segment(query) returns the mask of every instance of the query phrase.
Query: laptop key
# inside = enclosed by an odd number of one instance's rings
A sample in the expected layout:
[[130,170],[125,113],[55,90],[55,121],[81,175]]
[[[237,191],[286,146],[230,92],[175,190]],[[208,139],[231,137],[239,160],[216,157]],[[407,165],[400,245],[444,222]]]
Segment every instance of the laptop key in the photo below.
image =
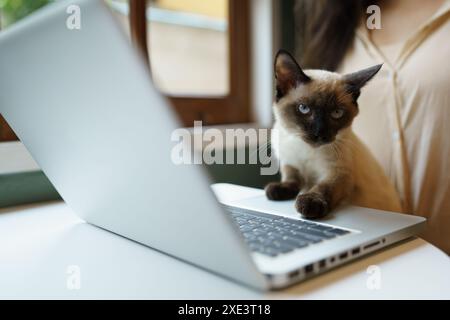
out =
[[273,245],[268,247],[272,249],[276,252],[281,253],[287,253],[292,251],[295,250],[295,247],[288,246],[286,245],[281,244],[279,245]]
[[328,230],[325,232],[334,234],[338,235],[342,235],[350,233],[350,231],[342,229],[333,228],[330,230]]
[[313,226],[310,226],[310,227],[315,229],[319,231],[329,231],[334,229],[334,228],[327,226],[325,226],[317,224]]
[[267,247],[265,248],[261,251],[259,252],[267,255],[268,255],[272,257],[278,256],[280,253],[276,250],[272,249],[274,248]]
[[308,242],[303,240],[298,239],[286,236],[281,236],[276,238],[291,246],[297,248],[302,248],[308,245]]
[[310,243],[317,243],[322,241],[323,240],[322,238],[307,234],[297,233],[299,232],[291,232],[290,236],[294,238],[300,239],[304,241],[306,241]]
[[315,236],[322,238],[330,239],[331,238],[336,237],[336,235],[334,234],[327,234],[324,232],[317,230],[313,228],[309,228],[303,231],[300,231],[300,233],[302,233]]
[[236,223],[239,225],[244,225],[249,223],[245,220],[241,218],[235,218]]
[[255,227],[247,225],[242,225],[241,227],[240,225],[240,230],[245,233],[245,232],[250,231]]

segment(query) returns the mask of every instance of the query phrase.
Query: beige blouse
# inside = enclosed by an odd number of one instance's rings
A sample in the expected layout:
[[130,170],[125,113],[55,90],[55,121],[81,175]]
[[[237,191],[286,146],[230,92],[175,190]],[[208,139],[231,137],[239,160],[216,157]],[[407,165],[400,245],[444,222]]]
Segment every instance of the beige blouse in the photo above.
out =
[[447,0],[441,8],[425,23],[421,25],[405,42],[379,48],[370,41],[365,24],[359,28],[353,45],[347,54],[338,72],[348,73],[383,62],[384,66],[379,73],[363,90],[359,99],[360,113],[355,120],[353,128],[355,132],[368,146],[398,190],[402,200],[403,211],[428,218],[427,229],[422,237],[450,254],[450,0]]

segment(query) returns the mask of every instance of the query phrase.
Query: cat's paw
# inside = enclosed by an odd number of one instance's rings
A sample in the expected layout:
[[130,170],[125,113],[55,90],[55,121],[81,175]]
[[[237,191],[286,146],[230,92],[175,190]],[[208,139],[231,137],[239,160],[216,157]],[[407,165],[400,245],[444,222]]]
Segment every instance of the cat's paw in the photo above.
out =
[[266,197],[270,200],[286,200],[293,199],[297,196],[300,190],[298,183],[294,182],[274,182],[268,184],[265,188]]
[[307,194],[302,194],[297,197],[295,204],[296,210],[304,217],[310,219],[317,219],[323,217],[327,214],[329,209],[328,204],[324,197],[318,193],[305,193]]

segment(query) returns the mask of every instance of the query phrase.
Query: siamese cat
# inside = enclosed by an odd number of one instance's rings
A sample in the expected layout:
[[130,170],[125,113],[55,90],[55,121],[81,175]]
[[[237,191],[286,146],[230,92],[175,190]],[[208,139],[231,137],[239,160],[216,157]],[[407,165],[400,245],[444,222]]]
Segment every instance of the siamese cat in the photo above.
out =
[[276,100],[273,106],[275,121],[274,128],[278,133],[277,142],[272,135],[272,147],[275,155],[280,162],[281,181],[268,184],[265,189],[267,198],[271,200],[282,200],[295,199],[295,208],[303,217],[313,219],[323,217],[342,203],[347,202],[355,205],[397,212],[401,211],[400,199],[394,187],[368,149],[353,132],[351,127],[353,119],[357,116],[359,109],[357,101],[362,87],[379,71],[382,65],[377,65],[346,75],[320,70],[302,70],[296,61],[288,52],[281,50],[275,57]]

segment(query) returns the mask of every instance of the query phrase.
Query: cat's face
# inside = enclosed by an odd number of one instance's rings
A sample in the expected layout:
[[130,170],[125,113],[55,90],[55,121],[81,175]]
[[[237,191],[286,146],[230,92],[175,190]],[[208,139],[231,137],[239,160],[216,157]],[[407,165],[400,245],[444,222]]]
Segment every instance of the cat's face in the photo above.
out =
[[307,70],[305,74],[294,59],[287,51],[280,51],[277,55],[275,61],[275,71],[277,91],[274,112],[276,118],[283,127],[291,133],[300,137],[309,144],[315,147],[333,142],[340,131],[350,126],[354,118],[358,113],[357,99],[360,93],[362,86],[376,74],[382,65],[376,66],[346,75],[319,70]]

